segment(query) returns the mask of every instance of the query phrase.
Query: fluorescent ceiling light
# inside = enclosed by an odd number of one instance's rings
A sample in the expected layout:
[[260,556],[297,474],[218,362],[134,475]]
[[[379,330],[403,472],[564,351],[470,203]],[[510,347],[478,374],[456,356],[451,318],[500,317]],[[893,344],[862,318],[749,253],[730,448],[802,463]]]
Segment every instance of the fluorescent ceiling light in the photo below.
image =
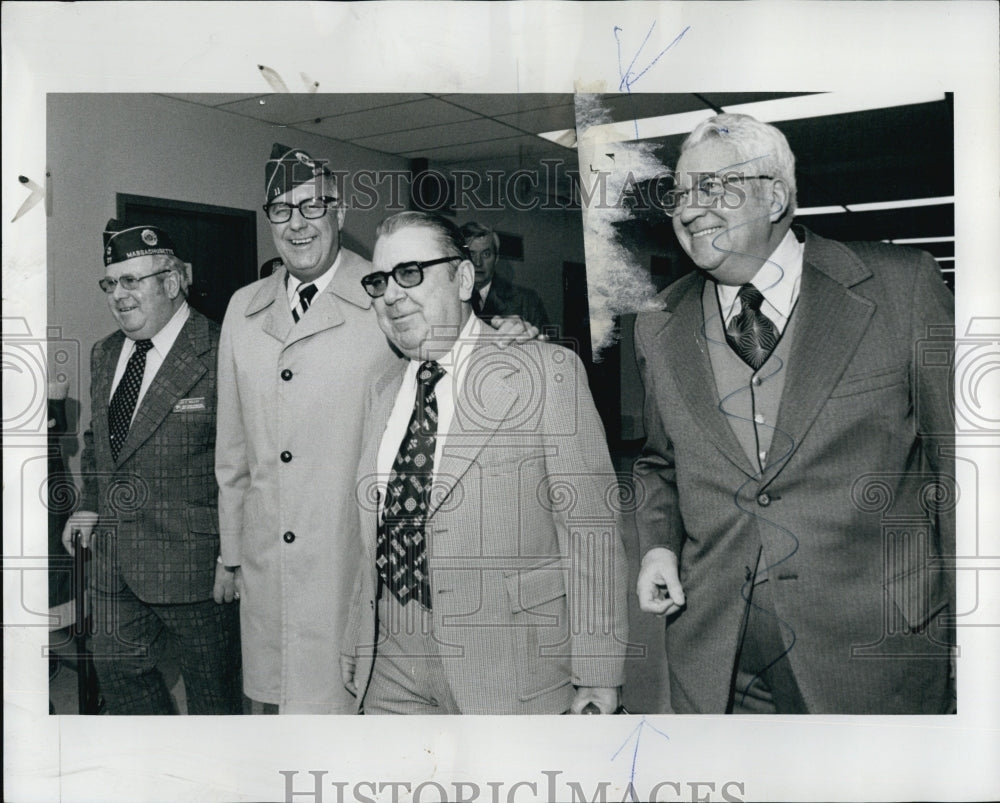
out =
[[954,196],[943,196],[939,197],[914,199],[896,201],[854,204],[847,204],[847,210],[855,212],[889,210],[916,207],[954,204]]
[[826,206],[802,208],[796,208],[794,215],[797,217],[802,216],[825,214],[832,214],[843,213],[847,211],[846,207],[837,205],[838,206]]
[[951,256],[953,257],[935,257],[935,260],[939,262],[953,262],[955,261],[955,257]]
[[[894,201],[854,204],[848,204],[844,206],[830,206],[798,208],[795,212],[795,216],[806,216],[811,215],[890,210],[917,207],[942,205],[954,203],[954,196],[943,196],[941,197],[923,198]],[[905,240],[895,240],[891,242],[900,243],[931,242],[947,241],[947,238],[922,238]]]
[[955,236],[941,236],[938,237],[899,238],[885,241],[894,244],[919,244],[926,243],[949,242],[955,242]]
[[[940,101],[946,96],[940,92],[833,92],[796,96],[729,106],[724,109],[727,113],[749,114],[764,122],[776,122],[866,111]],[[688,133],[702,121],[714,115],[712,108],[697,111],[622,121],[592,127],[587,131],[599,136],[599,141],[633,141]],[[574,147],[576,143],[575,131],[571,129],[537,134],[541,137],[567,147]]]

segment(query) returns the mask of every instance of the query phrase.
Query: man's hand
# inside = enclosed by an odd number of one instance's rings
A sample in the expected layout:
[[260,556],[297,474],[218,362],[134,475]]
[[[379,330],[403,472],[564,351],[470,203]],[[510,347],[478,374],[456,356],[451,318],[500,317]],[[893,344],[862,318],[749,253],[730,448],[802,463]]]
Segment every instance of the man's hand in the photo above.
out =
[[685,595],[679,576],[679,564],[677,555],[671,550],[661,547],[657,547],[648,551],[643,558],[637,580],[637,593],[640,610],[659,615],[671,615],[680,611],[685,606]]
[[75,556],[74,541],[74,535],[79,534],[79,543],[82,548],[88,548],[98,519],[97,513],[90,511],[78,511],[69,517],[64,528],[61,538],[63,546],[69,554]]
[[354,697],[358,697],[358,692],[355,682],[356,658],[353,656],[341,654],[340,659],[340,665],[343,685]]
[[490,319],[490,325],[495,329],[497,334],[503,336],[498,340],[499,345],[505,346],[511,343],[518,343],[536,339],[544,340],[546,335],[540,334],[539,329],[517,315],[507,316],[501,316],[497,315]]
[[[575,697],[569,710],[570,714],[576,715],[586,713],[612,714],[619,708],[620,691],[619,687],[578,687]],[[593,704],[589,710],[583,711],[589,704]],[[597,711],[592,710],[596,705]]]
[[242,582],[238,566],[232,567],[226,566],[217,561],[213,593],[213,597],[216,603],[228,603],[240,600],[240,590]]

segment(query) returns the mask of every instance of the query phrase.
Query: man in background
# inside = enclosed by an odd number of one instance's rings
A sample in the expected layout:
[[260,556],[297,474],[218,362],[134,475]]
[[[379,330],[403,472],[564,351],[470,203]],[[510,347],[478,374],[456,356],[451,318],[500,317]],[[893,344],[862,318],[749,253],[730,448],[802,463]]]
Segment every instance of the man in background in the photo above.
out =
[[178,647],[188,714],[241,714],[239,626],[234,579],[217,560],[219,553],[217,490],[213,472],[216,422],[216,368],[219,327],[186,304],[187,267],[177,256],[169,234],[154,226],[120,224],[112,219],[104,232],[105,275],[99,283],[120,330],[95,344],[91,354],[91,425],[86,434],[82,462],[83,494],[80,507],[65,524],[62,541],[70,553],[93,545],[94,555],[89,581],[95,624],[91,647],[108,714],[173,714],[173,704],[159,667],[171,639]]
[[549,323],[544,306],[536,293],[532,290],[513,284],[502,276],[496,273],[500,244],[499,236],[495,231],[472,220],[463,226],[461,230],[471,260],[475,268],[475,293],[472,298],[472,306],[477,316],[488,323],[496,316],[518,316],[543,331]]
[[375,384],[366,423],[358,486],[364,551],[342,665],[344,681],[365,713],[479,714],[613,713],[618,707],[627,632],[625,560],[619,517],[607,500],[617,497],[617,481],[582,366],[573,353],[547,342],[532,342],[502,349],[471,310],[475,274],[460,231],[446,219],[420,212],[405,212],[386,219],[378,228],[372,271],[362,282],[374,301],[379,325],[407,361],[391,367]]
[[[662,291],[659,311],[639,313],[634,336],[645,392],[646,445],[635,465],[642,561],[638,582],[640,608],[667,617],[666,642],[672,709],[679,713],[943,714],[951,707],[949,615],[954,615],[954,572],[944,567],[955,546],[951,407],[947,367],[922,365],[917,344],[953,324],[953,301],[932,258],[925,253],[876,243],[837,243],[791,225],[796,203],[794,157],[781,131],[745,115],[722,114],[699,125],[682,146],[674,191],[665,205],[679,242],[699,268]],[[904,534],[884,525],[888,516],[911,521]]]

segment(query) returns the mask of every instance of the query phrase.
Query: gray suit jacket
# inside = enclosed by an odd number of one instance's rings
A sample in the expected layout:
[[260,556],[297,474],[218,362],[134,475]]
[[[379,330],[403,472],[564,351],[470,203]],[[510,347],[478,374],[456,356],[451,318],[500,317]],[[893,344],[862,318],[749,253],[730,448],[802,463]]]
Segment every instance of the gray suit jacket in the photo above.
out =
[[[583,366],[572,352],[549,343],[533,342],[503,349],[481,343],[470,356],[440,465],[427,523],[434,626],[450,688],[463,714],[558,714],[569,708],[575,685],[613,687],[621,684],[627,627],[626,567],[621,530],[619,485],[609,457],[603,429],[589,393]],[[364,555],[344,651],[359,656],[355,681],[363,699],[377,647],[375,555],[378,507],[374,490],[377,451],[401,382],[402,366],[388,373],[376,384],[367,418],[358,487]]]
[[954,434],[947,365],[922,354],[951,352],[954,303],[932,259],[923,252],[870,243],[841,244],[807,233],[795,332],[768,464],[762,474],[749,463],[721,409],[703,332],[702,291],[705,279],[699,272],[680,279],[661,294],[662,310],[638,315],[635,344],[646,393],[644,414],[647,442],[634,470],[642,502],[636,517],[644,550],[662,545],[678,553],[688,606],[666,625],[672,704],[676,711],[722,713],[743,611],[747,567],[752,568],[759,545],[790,661],[809,710],[815,713],[939,713],[948,704],[948,635],[942,623],[954,599],[954,577],[937,558],[954,554],[953,461],[946,450]]

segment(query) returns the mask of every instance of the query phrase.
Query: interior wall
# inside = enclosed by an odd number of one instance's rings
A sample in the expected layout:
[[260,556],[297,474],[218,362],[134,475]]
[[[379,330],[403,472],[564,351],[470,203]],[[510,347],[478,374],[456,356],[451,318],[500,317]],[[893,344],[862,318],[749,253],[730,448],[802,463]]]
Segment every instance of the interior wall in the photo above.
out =
[[[493,208],[474,208],[460,209],[452,219],[460,226],[473,220],[502,232],[519,236],[523,239],[523,260],[500,259],[497,271],[509,277],[516,283],[537,291],[551,322],[561,327],[563,322],[563,261],[585,262],[582,216],[579,209],[545,208],[557,204],[546,204],[544,197],[539,196],[537,205],[531,210],[521,210],[510,204],[501,210]],[[444,172],[462,169],[461,165],[451,164],[446,168],[434,168]],[[479,196],[489,205],[489,191],[483,190]],[[476,171],[484,176],[484,186],[489,186],[484,170],[480,168]],[[467,205],[472,208],[476,203],[469,198]],[[528,201],[522,200],[522,205],[529,205]]]
[[[70,341],[79,355],[79,366],[58,366],[70,379],[68,407],[71,431],[64,441],[72,472],[78,475],[82,433],[90,421],[89,386],[89,356],[92,345],[116,328],[97,281],[103,274],[102,235],[107,219],[115,217],[117,192],[254,210],[257,216],[257,251],[259,264],[277,255],[263,211],[264,165],[275,141],[308,150],[313,157],[328,157],[336,170],[406,170],[407,161],[297,131],[286,129],[168,97],[149,95],[72,93],[49,95],[47,105],[47,153],[51,210],[47,223],[47,313],[51,336]],[[368,211],[348,210],[342,239],[345,245],[370,257],[375,227],[385,214],[380,206]]]

